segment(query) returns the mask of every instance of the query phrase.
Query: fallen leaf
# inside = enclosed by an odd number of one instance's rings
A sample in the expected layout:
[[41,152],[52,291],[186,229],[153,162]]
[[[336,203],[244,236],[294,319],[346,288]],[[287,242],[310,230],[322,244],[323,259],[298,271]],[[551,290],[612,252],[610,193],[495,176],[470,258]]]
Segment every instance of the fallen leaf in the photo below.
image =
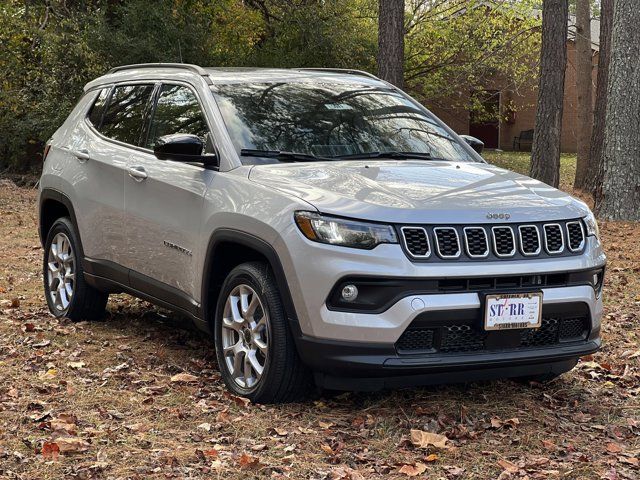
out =
[[257,457],[253,457],[244,453],[243,453],[240,458],[238,462],[240,466],[240,468],[245,469],[251,469],[256,468],[260,466],[260,462],[258,458]]
[[328,455],[334,455],[334,451],[333,450],[329,445],[323,444],[320,447],[322,451],[326,453]]
[[513,463],[507,460],[502,459],[497,462],[503,469],[509,473],[515,473],[519,471],[519,467]]
[[60,448],[56,443],[52,442],[44,442],[42,448],[41,453],[44,458],[50,459],[57,460],[60,452]]
[[622,447],[618,444],[611,442],[613,443],[608,443],[606,446],[606,450],[610,453],[619,453],[623,451]]
[[448,440],[446,436],[439,434],[424,431],[420,430],[412,429],[411,432],[411,442],[415,447],[422,448],[427,448],[431,445],[436,448],[444,449],[449,448],[447,444]]
[[414,477],[420,475],[426,471],[427,467],[425,464],[419,462],[414,465],[404,464],[398,471],[402,474],[406,475],[410,477]]
[[60,437],[56,438],[55,442],[58,446],[61,453],[80,453],[86,451],[90,448],[90,444],[83,439],[75,437]]
[[206,422],[197,426],[197,428],[205,431],[208,432],[211,430],[211,424]]
[[178,373],[170,378],[170,381],[176,383],[194,383],[198,381],[198,377],[195,376],[187,373]]

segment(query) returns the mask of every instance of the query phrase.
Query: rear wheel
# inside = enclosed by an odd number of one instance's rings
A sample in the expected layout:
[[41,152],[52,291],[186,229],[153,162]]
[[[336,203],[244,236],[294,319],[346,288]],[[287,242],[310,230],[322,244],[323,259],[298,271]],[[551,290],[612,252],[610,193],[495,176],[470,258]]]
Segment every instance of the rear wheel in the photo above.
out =
[[79,255],[79,239],[74,227],[68,218],[60,218],[54,222],[47,236],[44,253],[43,270],[44,289],[48,306],[52,314],[57,317],[67,317],[74,321],[98,319],[104,316],[108,295],[93,288],[85,282],[81,259]]
[[299,358],[273,275],[268,265],[262,262],[252,262],[243,264],[233,269],[227,277],[222,287],[216,311],[214,332],[218,363],[224,382],[230,391],[258,403],[279,403],[297,400],[305,394],[310,383],[310,374]]

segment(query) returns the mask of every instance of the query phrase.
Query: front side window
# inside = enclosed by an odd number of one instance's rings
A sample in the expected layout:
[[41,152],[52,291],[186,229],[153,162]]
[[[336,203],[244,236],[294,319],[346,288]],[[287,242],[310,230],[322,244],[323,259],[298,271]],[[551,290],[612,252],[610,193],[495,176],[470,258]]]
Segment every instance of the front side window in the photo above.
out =
[[293,152],[316,157],[358,156],[373,153],[395,152],[423,154],[423,158],[431,158],[435,160],[476,161],[455,138],[450,135],[425,109],[421,108],[395,89],[379,86],[320,81],[303,81],[299,82],[243,83],[215,85],[212,90],[233,143],[240,154],[245,150]]
[[90,110],[88,115],[88,119],[94,127],[99,128],[107,99],[109,91],[109,88],[103,88],[100,92]]
[[130,85],[126,86],[115,86],[109,103],[104,114],[100,130],[103,135],[116,140],[133,145],[139,145],[144,126],[144,121],[147,110],[149,106],[154,87],[153,85]]
[[207,123],[196,96],[188,87],[176,85],[163,85],[159,95],[151,123],[146,147],[152,149],[158,138],[162,136],[180,133],[197,135],[205,144],[209,139]]

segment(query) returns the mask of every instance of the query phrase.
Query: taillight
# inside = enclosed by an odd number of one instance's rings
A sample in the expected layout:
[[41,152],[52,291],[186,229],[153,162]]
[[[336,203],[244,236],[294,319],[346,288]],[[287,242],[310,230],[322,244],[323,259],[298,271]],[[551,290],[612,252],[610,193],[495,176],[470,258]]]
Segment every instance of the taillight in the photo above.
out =
[[51,145],[49,144],[51,143],[47,143],[45,146],[42,158],[43,162],[45,161],[48,154],[50,150]]

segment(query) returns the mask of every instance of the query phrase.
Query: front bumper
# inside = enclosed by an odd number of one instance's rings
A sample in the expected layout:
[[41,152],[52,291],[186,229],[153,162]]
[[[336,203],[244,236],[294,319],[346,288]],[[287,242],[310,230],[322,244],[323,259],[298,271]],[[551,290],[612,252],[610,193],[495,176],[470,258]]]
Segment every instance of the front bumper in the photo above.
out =
[[550,374],[560,374],[570,370],[575,366],[579,357],[593,353],[600,348],[601,342],[599,338],[576,345],[569,345],[517,351],[499,351],[486,353],[427,358],[425,356],[400,358],[392,352],[380,347],[367,347],[307,339],[300,339],[304,360],[315,370],[316,382],[319,386],[330,389],[357,391],[372,391],[388,388],[396,388],[436,384],[453,383]]

